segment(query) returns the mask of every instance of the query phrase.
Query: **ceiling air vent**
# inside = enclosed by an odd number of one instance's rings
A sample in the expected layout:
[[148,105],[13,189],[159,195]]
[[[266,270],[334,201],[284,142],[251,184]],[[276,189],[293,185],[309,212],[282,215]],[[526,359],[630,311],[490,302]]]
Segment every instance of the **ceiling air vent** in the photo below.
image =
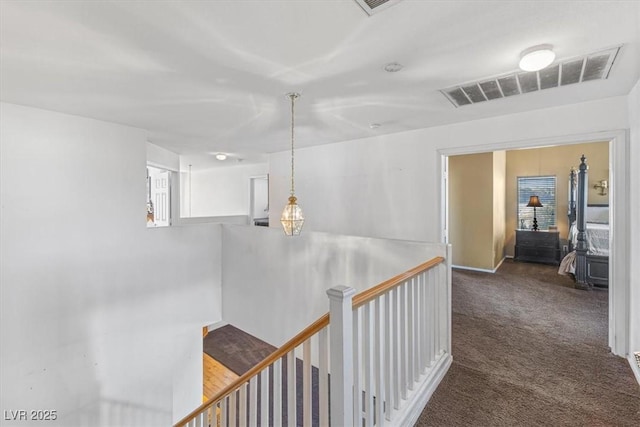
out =
[[355,0],[358,5],[369,15],[373,15],[373,14],[381,11],[401,1],[402,0]]
[[568,59],[536,72],[525,72],[521,71],[469,83],[459,85],[440,91],[457,107],[507,97],[594,80],[607,79],[612,66],[621,47],[617,47],[580,57]]

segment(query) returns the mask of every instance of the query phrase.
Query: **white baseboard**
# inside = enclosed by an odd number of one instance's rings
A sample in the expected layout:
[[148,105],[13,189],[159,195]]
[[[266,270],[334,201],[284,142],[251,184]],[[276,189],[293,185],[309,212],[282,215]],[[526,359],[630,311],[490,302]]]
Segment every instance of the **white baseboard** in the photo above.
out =
[[208,326],[207,328],[209,332],[227,325],[228,323],[229,322],[222,321],[218,321]]
[[452,268],[455,269],[465,270],[472,271],[490,273],[494,273],[494,271],[489,269],[485,269],[470,267],[464,266],[452,265]]
[[505,261],[506,257],[503,257],[495,268],[494,271],[494,273],[498,270],[503,263]]
[[428,376],[412,394],[407,405],[400,408],[391,425],[398,426],[411,426],[415,424],[433,394],[444,377],[452,363],[452,357],[449,353],[444,353],[432,368]]
[[495,273],[499,268],[500,267],[507,257],[503,257],[502,259],[494,269],[485,269],[470,267],[464,266],[452,265],[452,268],[465,270],[490,273]]
[[635,376],[636,380],[640,386],[640,367],[637,362],[633,353],[631,353],[627,358],[628,361]]

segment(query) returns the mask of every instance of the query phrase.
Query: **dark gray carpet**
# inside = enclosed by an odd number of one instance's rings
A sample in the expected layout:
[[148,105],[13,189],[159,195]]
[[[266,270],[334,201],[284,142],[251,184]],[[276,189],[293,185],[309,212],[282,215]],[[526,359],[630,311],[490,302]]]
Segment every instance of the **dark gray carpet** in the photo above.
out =
[[[208,333],[203,340],[203,348],[206,353],[239,375],[244,374],[273,352],[277,348],[253,336],[232,325],[226,325]],[[296,425],[302,426],[304,417],[303,408],[303,361],[297,358],[295,370],[297,396],[296,413]],[[312,427],[319,427],[319,371],[316,366],[312,366]],[[287,383],[287,358],[282,358],[281,378],[280,379],[282,394],[282,424],[287,426],[289,415],[287,409],[287,398],[288,394]],[[273,391],[274,371],[272,365],[269,369],[269,425],[273,425],[274,411]],[[261,419],[261,400],[258,394],[257,405],[257,419]],[[250,394],[248,390],[247,395],[247,408],[251,405]],[[239,395],[237,393],[236,410],[239,415]],[[257,389],[261,390],[261,377],[257,381]],[[246,422],[249,426],[249,418],[248,413]]]
[[556,275],[557,267],[506,261],[496,274],[456,270],[453,274],[452,302],[453,306],[452,327],[453,364],[415,425],[422,426],[640,426],[640,389],[626,360],[612,355],[607,348],[608,318],[608,294],[607,290],[582,291],[573,289],[573,281],[567,277]]
[[237,374],[241,376],[273,352],[277,348],[231,325],[226,325],[208,333],[204,338],[203,343],[203,348],[204,352]]

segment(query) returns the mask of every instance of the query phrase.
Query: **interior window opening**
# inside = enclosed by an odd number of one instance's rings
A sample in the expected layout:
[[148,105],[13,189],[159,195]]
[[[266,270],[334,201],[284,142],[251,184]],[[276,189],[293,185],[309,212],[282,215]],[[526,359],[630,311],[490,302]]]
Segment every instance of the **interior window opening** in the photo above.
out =
[[148,228],[159,227],[171,226],[171,172],[168,170],[150,166],[147,166],[147,217],[146,222]]

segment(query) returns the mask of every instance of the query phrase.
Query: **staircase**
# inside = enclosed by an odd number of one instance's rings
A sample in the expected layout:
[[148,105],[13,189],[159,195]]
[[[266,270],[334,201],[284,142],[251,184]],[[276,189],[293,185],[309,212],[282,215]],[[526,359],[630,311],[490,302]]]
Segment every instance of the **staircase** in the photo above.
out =
[[234,426],[316,426],[402,426],[414,423],[451,364],[450,320],[451,286],[451,248],[447,247],[446,252],[395,277],[356,295],[351,287],[335,287],[328,290],[330,310],[258,364],[177,423],[175,427]]

